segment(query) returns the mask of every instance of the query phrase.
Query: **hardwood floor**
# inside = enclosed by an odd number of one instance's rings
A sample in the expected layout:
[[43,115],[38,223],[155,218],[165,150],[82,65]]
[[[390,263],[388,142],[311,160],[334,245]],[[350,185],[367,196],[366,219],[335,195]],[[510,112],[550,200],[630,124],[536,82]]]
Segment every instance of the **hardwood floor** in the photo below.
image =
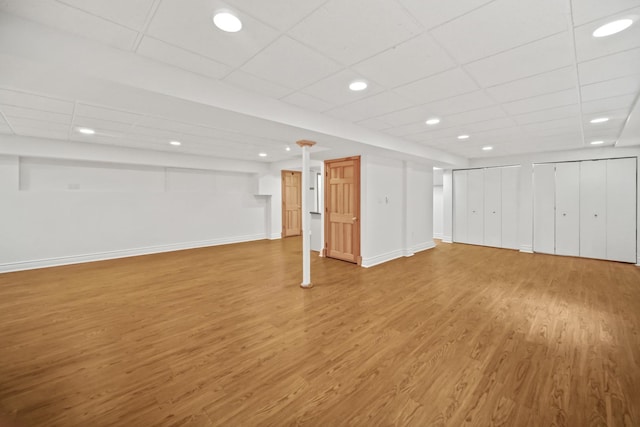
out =
[[0,412],[19,426],[142,426],[165,425],[206,426],[300,425],[523,426],[640,426],[640,268],[632,265],[593,260],[551,256],[456,244],[439,244],[435,249],[368,269],[335,260],[312,257],[312,290],[300,289],[300,238],[264,241],[0,275]]

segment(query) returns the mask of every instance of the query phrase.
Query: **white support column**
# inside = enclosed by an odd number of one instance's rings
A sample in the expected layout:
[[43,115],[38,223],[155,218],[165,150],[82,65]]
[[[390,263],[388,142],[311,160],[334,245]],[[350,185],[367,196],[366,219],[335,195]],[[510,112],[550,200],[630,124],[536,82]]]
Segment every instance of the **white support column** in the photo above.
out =
[[302,225],[303,247],[302,251],[303,271],[303,279],[300,285],[303,288],[312,288],[310,266],[310,230],[311,216],[308,204],[308,197],[309,179],[310,173],[309,169],[310,159],[309,150],[316,142],[305,140],[301,140],[296,142],[302,149],[302,174],[301,178],[302,196]]

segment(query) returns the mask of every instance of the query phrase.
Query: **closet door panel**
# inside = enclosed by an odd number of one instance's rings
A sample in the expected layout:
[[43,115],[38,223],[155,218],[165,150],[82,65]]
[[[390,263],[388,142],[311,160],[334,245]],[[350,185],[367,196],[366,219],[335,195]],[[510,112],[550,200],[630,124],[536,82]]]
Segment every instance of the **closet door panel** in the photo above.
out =
[[453,172],[453,209],[454,213],[453,228],[453,241],[456,242],[467,243],[467,213],[468,209],[467,202],[467,170],[458,170]]
[[535,164],[534,169],[533,185],[534,191],[534,229],[533,248],[534,252],[553,254],[555,251],[554,247],[555,243],[555,164]]
[[468,243],[479,245],[483,245],[484,239],[484,220],[483,216],[484,208],[484,170],[480,169],[468,170],[467,191],[467,201],[468,205],[467,216],[467,237]]
[[584,257],[606,259],[606,174],[607,160],[600,160],[598,161],[583,161],[580,165],[580,256]]
[[555,235],[555,253],[559,255],[580,256],[580,162],[572,162],[570,163],[560,163],[556,164],[555,194],[556,206]]
[[484,170],[484,245],[498,247],[502,247],[502,227],[501,206],[502,192],[501,168],[490,168]]
[[517,249],[519,247],[518,242],[518,207],[520,167],[506,167],[501,169],[501,186],[502,190],[501,201],[501,243],[503,248]]
[[606,257],[610,260],[636,263],[636,211],[637,207],[636,174],[636,158],[620,159],[607,160],[606,175]]

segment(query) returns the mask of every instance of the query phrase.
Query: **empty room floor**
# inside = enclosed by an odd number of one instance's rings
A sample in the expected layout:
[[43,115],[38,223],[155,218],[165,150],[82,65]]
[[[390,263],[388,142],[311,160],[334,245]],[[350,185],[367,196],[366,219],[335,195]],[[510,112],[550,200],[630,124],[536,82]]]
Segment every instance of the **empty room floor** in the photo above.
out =
[[352,425],[535,426],[640,425],[640,268],[628,264],[536,254],[457,244],[440,244],[434,249],[368,269],[312,255],[312,289],[301,290],[301,239],[291,239],[245,243],[0,275],[0,414],[19,426],[150,426],[154,425],[223,426]]

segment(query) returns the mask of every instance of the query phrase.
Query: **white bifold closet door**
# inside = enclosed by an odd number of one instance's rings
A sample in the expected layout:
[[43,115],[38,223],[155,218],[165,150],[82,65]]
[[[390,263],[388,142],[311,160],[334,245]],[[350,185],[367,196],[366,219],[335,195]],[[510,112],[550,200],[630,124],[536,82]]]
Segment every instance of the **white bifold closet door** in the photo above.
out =
[[484,239],[484,170],[480,169],[468,170],[467,181],[467,240],[469,244],[483,245]]
[[580,256],[585,257],[606,259],[606,243],[607,239],[606,232],[606,196],[607,160],[599,160],[597,161],[582,161],[580,167]]
[[484,170],[484,245],[498,247],[502,247],[502,211],[501,207],[502,201],[502,189],[501,168],[490,168]]
[[519,247],[518,242],[518,186],[519,180],[520,166],[508,167],[501,168],[501,187],[502,191],[501,200],[501,240],[503,248],[517,249]]
[[467,170],[457,170],[453,172],[453,209],[454,213],[453,226],[453,241],[464,243],[468,243],[467,232],[467,212],[468,208],[467,203]]
[[570,163],[560,163],[556,164],[555,177],[555,202],[556,206],[555,217],[555,253],[559,255],[580,256],[580,162],[572,162]]
[[534,225],[533,248],[535,252],[555,254],[555,164],[535,164],[533,177],[534,181]]
[[606,185],[606,249],[607,259],[611,260],[636,263],[636,158],[607,160]]

